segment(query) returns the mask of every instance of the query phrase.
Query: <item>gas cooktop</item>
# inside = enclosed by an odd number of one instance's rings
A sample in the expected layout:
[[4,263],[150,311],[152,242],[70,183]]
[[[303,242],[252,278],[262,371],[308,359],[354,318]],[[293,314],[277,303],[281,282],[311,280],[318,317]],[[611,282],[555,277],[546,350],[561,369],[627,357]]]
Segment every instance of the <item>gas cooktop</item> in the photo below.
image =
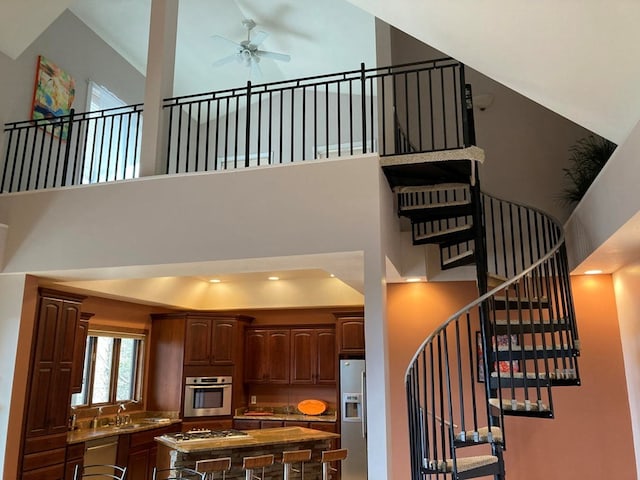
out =
[[204,441],[213,439],[232,438],[240,438],[248,436],[248,433],[238,430],[232,429],[220,430],[198,429],[194,429],[186,432],[171,433],[163,435],[164,438],[174,442],[180,443]]

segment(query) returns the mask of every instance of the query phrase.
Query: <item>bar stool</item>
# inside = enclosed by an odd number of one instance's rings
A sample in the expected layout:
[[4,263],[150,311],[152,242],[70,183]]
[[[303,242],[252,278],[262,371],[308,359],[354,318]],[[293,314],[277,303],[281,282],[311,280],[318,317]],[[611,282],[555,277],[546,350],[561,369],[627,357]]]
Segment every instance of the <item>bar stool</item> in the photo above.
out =
[[198,472],[192,469],[184,467],[176,467],[160,469],[154,467],[152,474],[152,480],[205,480],[205,473]]
[[[282,463],[284,466],[284,480],[290,480],[292,472],[300,473],[300,480],[304,480],[304,463],[311,459],[311,449],[304,449],[306,450],[284,451],[282,455]],[[293,466],[294,463],[300,463],[300,470],[295,469]]]
[[[274,456],[275,455],[271,454],[257,456],[247,457],[243,457],[243,468],[246,473],[245,480],[252,480],[256,479],[263,480],[264,476],[265,467],[273,465],[274,461]],[[254,471],[261,468],[262,472],[260,476],[254,474]]]
[[221,472],[222,474],[221,478],[224,480],[226,477],[226,472],[230,471],[231,465],[231,457],[222,457],[224,458],[202,460],[196,461],[195,466],[195,471],[205,473],[205,480],[212,480],[215,478],[215,474]]
[[347,449],[337,449],[335,450],[331,450],[323,451],[321,459],[322,465],[322,480],[330,480],[330,472],[335,472],[338,470],[330,465],[333,462],[340,461],[344,460],[347,456]]

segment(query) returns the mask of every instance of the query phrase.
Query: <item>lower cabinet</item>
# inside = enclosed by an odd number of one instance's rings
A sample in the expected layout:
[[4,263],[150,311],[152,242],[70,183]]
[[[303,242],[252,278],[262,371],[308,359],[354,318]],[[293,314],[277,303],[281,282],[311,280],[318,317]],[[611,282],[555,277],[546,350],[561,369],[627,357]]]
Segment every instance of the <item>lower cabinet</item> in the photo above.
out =
[[231,429],[233,421],[230,419],[225,419],[221,420],[205,420],[183,421],[181,431],[186,432],[195,429],[224,430]]
[[67,446],[66,450],[65,471],[65,480],[74,480],[74,477],[76,466],[81,469],[83,465],[83,460],[85,448],[85,443],[78,443],[76,444],[72,444]]
[[117,464],[127,466],[127,480],[147,480],[151,477],[153,469],[156,465],[157,451],[157,444],[153,438],[167,433],[174,432],[181,427],[177,425],[173,425],[120,436],[118,446]]

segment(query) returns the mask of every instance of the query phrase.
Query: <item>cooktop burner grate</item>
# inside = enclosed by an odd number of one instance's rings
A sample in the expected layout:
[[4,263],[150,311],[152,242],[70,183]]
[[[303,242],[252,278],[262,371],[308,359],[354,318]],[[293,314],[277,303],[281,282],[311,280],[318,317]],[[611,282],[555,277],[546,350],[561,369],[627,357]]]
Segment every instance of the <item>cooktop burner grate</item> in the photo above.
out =
[[247,436],[248,434],[242,431],[233,429],[219,430],[197,429],[182,432],[167,434],[164,435],[164,437],[175,442],[183,443],[184,442],[192,442],[223,438],[239,438]]

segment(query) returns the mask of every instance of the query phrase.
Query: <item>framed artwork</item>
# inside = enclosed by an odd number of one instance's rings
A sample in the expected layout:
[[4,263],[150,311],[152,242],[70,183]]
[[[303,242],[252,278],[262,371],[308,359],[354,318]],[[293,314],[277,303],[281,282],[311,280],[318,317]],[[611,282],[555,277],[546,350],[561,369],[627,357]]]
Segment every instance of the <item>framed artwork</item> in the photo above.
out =
[[[477,377],[479,382],[484,382],[484,372],[483,353],[481,332],[477,330],[476,334],[477,356]],[[492,368],[492,372],[509,373],[513,372],[514,373],[519,372],[519,362],[516,360],[511,361],[511,367],[509,361],[504,361],[494,362]],[[497,335],[494,340],[494,347],[497,342],[498,349],[507,350],[509,346],[514,347],[518,345],[518,339],[517,335]]]
[[[43,56],[39,56],[37,66],[34,93],[32,107],[32,119],[37,120],[49,119],[69,115],[75,95],[75,81],[69,74]],[[63,139],[67,139],[68,129],[68,125],[64,123],[61,127],[45,126],[46,131],[53,134],[58,135]]]

